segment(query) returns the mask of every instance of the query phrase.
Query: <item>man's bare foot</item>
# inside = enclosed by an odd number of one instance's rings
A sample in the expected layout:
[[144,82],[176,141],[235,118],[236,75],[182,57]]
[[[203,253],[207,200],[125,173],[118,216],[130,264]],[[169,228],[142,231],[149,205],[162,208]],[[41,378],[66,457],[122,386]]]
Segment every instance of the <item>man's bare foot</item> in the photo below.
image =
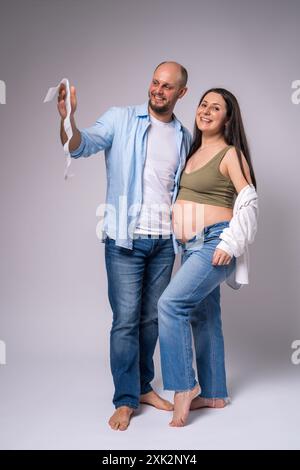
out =
[[159,396],[154,390],[153,390],[149,392],[140,396],[140,403],[144,404],[148,404],[153,406],[158,409],[168,411],[172,411],[174,408],[173,404]]
[[191,403],[195,397],[199,394],[200,388],[198,384],[191,390],[182,392],[175,392],[174,397],[174,411],[172,420],[169,424],[173,427],[181,427],[185,425],[187,420],[190,408]]
[[117,408],[113,415],[111,417],[109,421],[109,424],[112,429],[115,430],[125,431],[128,427],[130,422],[131,417],[134,411],[134,409],[127,406],[122,406],[118,408]]
[[192,400],[190,407],[190,410],[193,410],[207,407],[210,408],[223,408],[227,405],[227,401],[225,399],[215,398],[205,398],[198,396]]

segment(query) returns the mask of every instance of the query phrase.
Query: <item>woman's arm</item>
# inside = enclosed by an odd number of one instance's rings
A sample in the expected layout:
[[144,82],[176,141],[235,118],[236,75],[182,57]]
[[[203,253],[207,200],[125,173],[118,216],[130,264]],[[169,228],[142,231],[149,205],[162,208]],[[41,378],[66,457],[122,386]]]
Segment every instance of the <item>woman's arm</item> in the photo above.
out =
[[[223,160],[224,164],[223,168],[225,172],[226,176],[230,178],[235,188],[238,194],[245,186],[252,184],[249,167],[246,159],[242,153],[242,161],[244,170],[247,180],[245,178],[242,172],[237,153],[235,148],[231,148],[226,154]],[[213,256],[212,263],[214,265],[225,265],[230,263],[232,255],[220,248],[216,248]]]
[[233,147],[228,150],[221,163],[224,163],[224,169],[226,174],[231,180],[236,190],[237,194],[246,186],[252,183],[249,166],[247,161],[243,154],[241,154],[242,158],[242,162],[244,171],[247,179],[243,175],[237,153],[235,148]]

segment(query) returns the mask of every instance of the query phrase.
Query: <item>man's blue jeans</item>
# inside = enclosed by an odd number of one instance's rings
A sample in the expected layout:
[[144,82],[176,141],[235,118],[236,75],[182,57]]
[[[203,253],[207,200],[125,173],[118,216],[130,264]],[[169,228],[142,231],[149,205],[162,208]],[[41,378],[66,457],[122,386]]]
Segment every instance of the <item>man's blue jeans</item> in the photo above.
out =
[[219,234],[228,226],[229,222],[221,222],[216,224],[205,227],[202,233],[184,246],[182,265],[163,294],[158,303],[159,333],[161,360],[164,388],[168,390],[183,391],[191,390],[197,383],[192,363],[193,359],[192,344],[192,331],[194,338],[198,378],[201,389],[201,396],[208,398],[227,398],[224,352],[224,343],[222,329],[220,301],[220,285],[235,268],[235,258],[232,259],[229,265],[215,266],[211,264],[215,248],[220,241]]
[[138,408],[140,395],[152,391],[151,382],[154,376],[153,356],[158,336],[158,329],[157,306],[158,300],[170,281],[175,256],[172,239],[156,238],[137,238],[133,243],[133,251],[116,245],[113,239],[107,238],[105,242],[105,256],[108,281],[108,292],[110,304],[113,312],[113,319],[110,340],[110,353],[111,367],[115,388],[113,402],[116,408],[125,405],[134,408]]

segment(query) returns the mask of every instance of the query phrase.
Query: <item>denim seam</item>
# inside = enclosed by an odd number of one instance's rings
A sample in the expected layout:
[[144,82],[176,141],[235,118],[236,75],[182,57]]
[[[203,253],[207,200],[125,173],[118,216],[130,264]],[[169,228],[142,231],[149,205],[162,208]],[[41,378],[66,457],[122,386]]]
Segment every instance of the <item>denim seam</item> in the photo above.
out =
[[193,375],[192,368],[193,355],[190,359],[188,353],[189,347],[189,343],[188,339],[189,335],[189,331],[188,328],[190,328],[190,325],[188,317],[185,321],[186,324],[187,322],[187,329],[185,323],[184,326],[184,344],[185,352],[184,350],[185,358],[185,363],[187,366],[185,369],[185,379],[187,382],[189,391],[192,387],[192,379]]
[[[210,364],[212,371],[212,384],[211,382],[212,395],[215,396],[216,392],[216,366],[215,361],[216,357],[215,350],[215,343],[214,338],[212,332],[212,326],[210,320],[208,323],[209,333],[210,347],[211,355],[210,360]],[[210,316],[212,311],[208,311],[208,315]],[[207,305],[207,301],[206,304],[206,308],[208,308]]]

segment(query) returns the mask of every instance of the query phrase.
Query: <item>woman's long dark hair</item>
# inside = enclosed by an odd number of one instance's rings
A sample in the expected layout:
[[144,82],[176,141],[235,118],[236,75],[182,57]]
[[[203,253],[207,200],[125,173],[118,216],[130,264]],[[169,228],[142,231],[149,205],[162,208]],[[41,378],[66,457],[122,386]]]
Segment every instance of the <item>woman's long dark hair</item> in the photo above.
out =
[[[247,140],[244,129],[240,108],[237,100],[233,94],[227,90],[222,88],[212,88],[205,92],[201,98],[198,107],[208,93],[213,92],[221,95],[225,101],[227,113],[227,122],[224,129],[224,137],[227,144],[235,147],[242,172],[246,180],[249,182],[246,177],[242,161],[242,152],[245,157],[249,166],[252,183],[256,189],[256,179],[254,173]],[[193,141],[188,155],[187,160],[192,156],[201,145],[202,141],[202,131],[198,129],[197,124],[195,120],[194,128]]]

